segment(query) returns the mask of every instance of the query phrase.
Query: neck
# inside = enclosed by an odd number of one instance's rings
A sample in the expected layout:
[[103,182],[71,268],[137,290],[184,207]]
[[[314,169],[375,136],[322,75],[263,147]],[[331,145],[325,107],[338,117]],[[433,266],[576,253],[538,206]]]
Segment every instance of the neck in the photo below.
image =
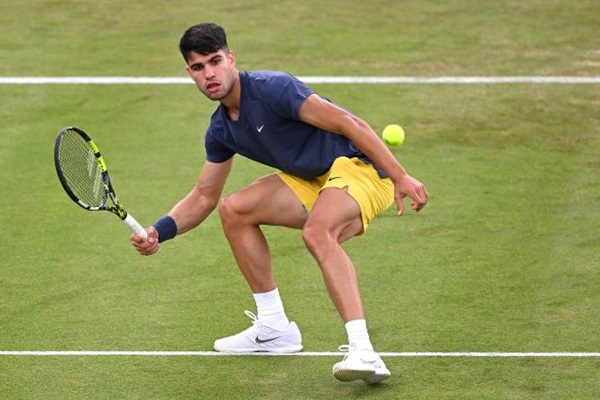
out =
[[223,104],[227,110],[227,115],[230,120],[237,121],[239,118],[239,113],[241,94],[241,90],[240,75],[238,71],[236,71],[234,77],[235,75],[235,80],[232,89],[228,95],[224,98],[219,101]]

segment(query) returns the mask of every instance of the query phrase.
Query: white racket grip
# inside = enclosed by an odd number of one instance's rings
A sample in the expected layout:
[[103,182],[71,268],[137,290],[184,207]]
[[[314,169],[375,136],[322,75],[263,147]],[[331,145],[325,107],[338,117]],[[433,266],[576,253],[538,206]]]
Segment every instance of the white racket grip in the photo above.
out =
[[140,236],[144,238],[147,238],[147,233],[145,229],[138,223],[132,215],[128,213],[125,219],[123,220],[124,222],[130,230],[131,232],[138,236]]

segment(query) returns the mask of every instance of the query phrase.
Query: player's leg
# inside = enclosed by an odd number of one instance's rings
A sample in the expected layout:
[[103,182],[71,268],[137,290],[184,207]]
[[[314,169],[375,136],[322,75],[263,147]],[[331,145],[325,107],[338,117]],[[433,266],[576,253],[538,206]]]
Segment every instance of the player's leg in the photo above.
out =
[[269,246],[259,225],[274,225],[300,229],[306,220],[306,216],[300,201],[289,187],[276,175],[268,175],[257,180],[250,185],[222,199],[219,206],[219,211],[223,229],[228,240],[238,265],[253,292],[260,293],[272,290],[276,287],[275,280],[272,272]]
[[253,326],[239,334],[215,341],[215,349],[222,351],[242,352],[257,351],[282,352],[296,352],[302,349],[300,333],[295,323],[289,321],[285,313],[272,270],[269,246],[259,225],[279,225],[298,229],[302,227],[306,218],[302,204],[291,189],[277,175],[270,175],[259,179],[247,187],[224,198],[221,202],[219,208],[223,228],[239,268],[252,290],[258,311],[258,317],[249,312],[245,312],[253,321]]
[[364,311],[358,287],[358,282],[356,273],[353,263],[341,246],[344,241],[362,232],[362,226],[360,208],[354,199],[348,195],[347,189],[326,188],[321,193],[303,229],[303,238],[308,249],[319,265],[330,297],[340,315],[345,322],[357,319],[364,319]]
[[322,191],[308,220],[303,230],[303,238],[309,250],[319,265],[329,295],[345,324],[349,334],[349,342],[365,349],[372,349],[366,326],[364,309],[360,293],[356,270],[352,261],[342,247],[342,242],[363,232],[363,227],[360,208],[356,200],[348,194],[348,187],[343,188],[327,188]]
[[362,379],[370,383],[377,383],[389,377],[390,373],[381,359],[374,351],[368,335],[355,267],[341,245],[344,241],[363,232],[371,219],[390,205],[393,200],[393,187],[389,181],[381,180],[374,169],[357,160],[340,159],[333,164],[330,176],[337,179],[329,181],[321,192],[303,229],[303,237],[309,250],[319,265],[329,294],[345,324],[349,342],[349,352],[342,362],[335,364],[333,371],[336,378],[346,381]]

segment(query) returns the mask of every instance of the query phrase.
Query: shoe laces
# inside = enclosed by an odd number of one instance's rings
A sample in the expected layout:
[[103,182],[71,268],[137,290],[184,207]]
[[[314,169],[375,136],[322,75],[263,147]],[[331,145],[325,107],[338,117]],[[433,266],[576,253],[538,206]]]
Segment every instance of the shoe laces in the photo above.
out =
[[263,326],[259,320],[259,318],[252,312],[248,310],[245,310],[244,313],[247,316],[252,320],[252,324],[257,328],[261,328]]
[[359,352],[361,353],[361,359],[365,360],[364,359],[364,355],[369,354],[371,353],[376,354],[373,350],[366,349],[362,350],[357,347],[356,344],[346,344],[344,345],[340,345],[338,348],[340,352],[346,353],[343,360],[345,360],[349,357],[355,352],[357,352],[355,354]]
[[343,360],[346,360],[349,356],[351,351],[355,351],[356,350],[356,346],[354,345],[346,344],[338,346],[338,350],[341,352],[346,353],[344,356]]
[[247,316],[252,320],[253,327],[252,328],[260,330],[264,330],[265,328],[272,331],[276,329],[270,327],[260,320],[258,316],[252,312],[248,310],[245,310],[244,313]]
[[340,345],[338,348],[339,351],[342,352],[346,353],[352,350],[356,350],[356,347],[353,345],[346,344],[344,345]]

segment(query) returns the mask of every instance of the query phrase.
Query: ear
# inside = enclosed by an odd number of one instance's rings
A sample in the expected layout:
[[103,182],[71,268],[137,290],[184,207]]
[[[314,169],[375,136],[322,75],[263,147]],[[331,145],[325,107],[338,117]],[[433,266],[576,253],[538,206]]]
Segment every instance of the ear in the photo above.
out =
[[236,59],[235,55],[233,51],[229,51],[228,53],[228,57],[230,61],[230,62],[234,67],[236,64]]

